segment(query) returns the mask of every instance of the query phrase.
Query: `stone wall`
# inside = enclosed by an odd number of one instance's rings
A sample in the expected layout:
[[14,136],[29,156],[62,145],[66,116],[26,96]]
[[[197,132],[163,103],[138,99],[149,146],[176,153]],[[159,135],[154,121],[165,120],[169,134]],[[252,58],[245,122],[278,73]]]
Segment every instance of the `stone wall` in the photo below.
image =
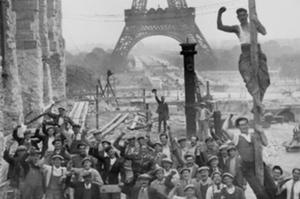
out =
[[36,116],[42,112],[43,106],[43,73],[42,54],[40,38],[39,25],[39,0],[24,0],[20,1],[16,0],[14,3],[14,11],[16,12],[17,20],[17,32],[16,36],[17,50],[17,54],[19,70],[22,88],[23,108],[24,114]]
[[4,130],[5,134],[10,133],[16,125],[29,120],[43,112],[43,108],[53,102],[54,95],[57,99],[65,98],[66,71],[64,64],[64,41],[62,36],[61,23],[61,0],[4,0],[6,4],[5,13],[6,18],[5,23],[6,37],[5,41],[6,47],[6,62],[5,67],[1,67],[0,73],[5,75],[0,76],[0,131]]
[[48,63],[48,61],[50,53],[50,48],[48,34],[49,34],[48,27],[48,20],[47,11],[48,13],[47,4],[47,0],[39,0],[39,28],[41,45],[42,49],[43,63],[43,75],[44,73],[43,80],[43,101],[45,105],[51,104],[52,102],[53,97],[52,86],[52,81],[50,67]]
[[66,97],[66,70],[64,56],[64,42],[62,34],[62,21],[61,6],[62,0],[47,0],[48,4],[47,9],[48,7],[48,23],[49,33],[50,51],[49,62],[51,73],[52,78],[53,94],[54,98],[58,100]]
[[12,4],[11,0],[6,0],[5,15],[6,21],[5,19],[6,41],[6,54],[5,58],[6,62],[5,66],[3,67],[2,76],[3,99],[4,105],[3,110],[3,124],[2,129],[3,127],[4,132],[9,132],[18,124],[23,121],[23,110],[22,112],[23,107],[21,95],[18,66],[17,64],[16,47],[15,39],[16,31],[16,16],[12,9]]

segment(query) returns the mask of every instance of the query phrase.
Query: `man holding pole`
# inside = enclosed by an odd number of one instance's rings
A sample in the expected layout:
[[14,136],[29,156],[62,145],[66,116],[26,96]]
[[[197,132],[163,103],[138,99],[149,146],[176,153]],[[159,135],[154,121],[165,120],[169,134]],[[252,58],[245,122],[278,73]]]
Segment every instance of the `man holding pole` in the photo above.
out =
[[248,118],[239,118],[236,122],[236,127],[240,130],[240,134],[230,134],[237,147],[243,161],[242,168],[243,174],[253,190],[258,199],[270,199],[274,198],[274,194],[276,187],[270,177],[263,161],[262,152],[262,148],[267,145],[267,140],[261,128],[261,120],[263,112],[263,98],[267,88],[270,84],[270,80],[266,61],[266,57],[262,52],[260,46],[257,42],[257,32],[266,35],[266,29],[257,18],[255,0],[249,0],[250,23],[248,20],[248,12],[246,9],[242,8],[237,9],[237,15],[240,25],[230,26],[223,25],[222,20],[222,15],[226,10],[225,6],[219,9],[217,23],[218,29],[227,32],[236,34],[240,40],[242,53],[239,62],[239,70],[248,90],[248,91],[253,98],[253,108],[255,128],[253,133],[249,134]]
[[[261,113],[263,109],[262,101],[267,88],[270,84],[270,80],[268,72],[267,61],[265,54],[262,52],[259,44],[257,45],[258,49],[258,66],[257,71],[254,65],[251,61],[251,28],[250,24],[248,20],[248,13],[246,9],[242,8],[236,9],[237,17],[241,25],[235,25],[231,26],[223,25],[222,18],[223,13],[227,10],[223,7],[219,9],[217,23],[218,29],[222,31],[231,33],[235,33],[240,40],[242,53],[240,57],[239,64],[239,70],[249,92],[253,98],[256,106],[253,110],[257,109]],[[258,32],[263,35],[266,35],[266,30],[264,26],[260,23],[255,14],[255,16],[251,18]]]

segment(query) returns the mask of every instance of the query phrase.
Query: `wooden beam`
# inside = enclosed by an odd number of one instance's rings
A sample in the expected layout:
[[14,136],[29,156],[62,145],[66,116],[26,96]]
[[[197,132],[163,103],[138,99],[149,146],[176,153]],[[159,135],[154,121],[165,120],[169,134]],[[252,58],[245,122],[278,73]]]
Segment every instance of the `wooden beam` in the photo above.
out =
[[[256,4],[255,0],[248,0],[249,4],[250,27],[251,45],[251,57],[250,64],[251,62],[251,67],[254,67],[254,71],[255,81],[258,82],[258,71],[259,67],[258,48],[258,42],[257,29],[253,20],[257,15],[256,8]],[[260,181],[261,185],[264,185],[264,171],[262,151],[262,147],[260,141],[257,141],[253,144],[255,144],[255,172],[258,177]],[[253,110],[254,118],[253,116],[254,124],[254,125],[259,124],[259,126],[262,122],[262,110],[258,110],[256,102],[253,97]]]

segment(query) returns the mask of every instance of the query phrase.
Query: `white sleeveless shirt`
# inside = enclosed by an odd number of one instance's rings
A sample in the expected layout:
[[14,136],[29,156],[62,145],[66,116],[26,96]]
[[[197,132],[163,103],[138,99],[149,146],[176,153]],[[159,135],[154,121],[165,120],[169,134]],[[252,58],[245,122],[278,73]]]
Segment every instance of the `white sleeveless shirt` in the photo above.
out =
[[250,33],[248,30],[244,30],[240,24],[239,27],[239,34],[238,36],[241,44],[249,44],[251,43],[251,39],[249,38],[251,38]]

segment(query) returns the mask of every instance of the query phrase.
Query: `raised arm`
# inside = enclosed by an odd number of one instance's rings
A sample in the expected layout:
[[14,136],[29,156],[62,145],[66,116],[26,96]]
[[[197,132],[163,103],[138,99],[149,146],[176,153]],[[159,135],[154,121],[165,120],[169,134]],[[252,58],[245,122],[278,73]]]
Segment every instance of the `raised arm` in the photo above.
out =
[[258,19],[256,15],[252,17],[251,18],[255,25],[257,29],[257,31],[263,35],[266,35],[267,33],[266,29]]
[[267,146],[268,144],[268,140],[265,134],[261,125],[256,125],[255,128],[255,132],[256,134],[257,132],[260,137],[261,141],[263,145],[263,146]]
[[237,26],[231,26],[223,25],[222,17],[223,13],[227,10],[226,9],[225,7],[221,7],[218,12],[217,23],[217,28],[222,31],[231,33],[235,33],[238,34],[238,30]]

